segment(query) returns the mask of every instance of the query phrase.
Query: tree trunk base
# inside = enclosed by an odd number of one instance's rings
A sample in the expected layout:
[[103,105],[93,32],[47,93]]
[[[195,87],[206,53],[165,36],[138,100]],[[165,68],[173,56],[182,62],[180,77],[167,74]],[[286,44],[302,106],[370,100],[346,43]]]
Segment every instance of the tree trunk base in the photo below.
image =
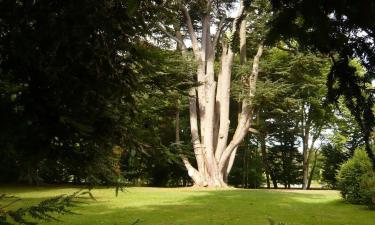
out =
[[220,182],[220,184],[214,183],[205,183],[204,185],[194,184],[193,184],[192,188],[226,188],[230,187],[227,183],[223,182]]

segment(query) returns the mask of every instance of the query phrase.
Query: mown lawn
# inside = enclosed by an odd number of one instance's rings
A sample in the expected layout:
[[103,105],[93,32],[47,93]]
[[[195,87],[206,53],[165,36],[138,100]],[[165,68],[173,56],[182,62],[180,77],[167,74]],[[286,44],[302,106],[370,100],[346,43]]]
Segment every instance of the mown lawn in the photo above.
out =
[[[71,215],[57,216],[62,222],[52,222],[40,224],[65,224],[76,225],[80,224],[95,225],[129,225],[138,220],[137,225],[235,225],[239,224],[248,225],[268,225],[268,218],[291,225],[375,225],[375,211],[371,211],[362,206],[346,204],[341,200],[338,191],[305,191],[295,190],[291,191],[275,190],[243,190],[239,189],[213,190],[182,188],[128,188],[116,198],[114,188],[99,188],[92,191],[97,201],[90,200],[87,204],[82,204],[72,209],[77,215]],[[23,202],[16,204],[30,205],[38,202],[46,198],[66,193],[72,193],[78,189],[68,187],[0,187],[0,193],[8,193],[22,198]]]

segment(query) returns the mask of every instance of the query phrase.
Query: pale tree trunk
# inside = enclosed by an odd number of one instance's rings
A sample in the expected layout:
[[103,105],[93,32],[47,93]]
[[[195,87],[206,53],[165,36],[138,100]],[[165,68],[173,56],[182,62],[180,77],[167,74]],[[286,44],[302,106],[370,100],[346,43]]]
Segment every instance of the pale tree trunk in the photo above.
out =
[[[227,187],[227,177],[233,165],[238,146],[242,142],[250,127],[252,120],[253,107],[250,99],[243,100],[237,127],[231,140],[229,138],[230,118],[229,120],[231,78],[233,61],[235,54],[232,50],[232,46],[224,41],[222,43],[223,49],[220,61],[220,69],[216,82],[214,68],[215,60],[216,46],[219,41],[224,22],[224,19],[221,20],[215,35],[211,35],[210,31],[211,23],[210,13],[212,1],[208,0],[206,2],[207,13],[203,15],[201,23],[202,27],[200,39],[197,36],[188,9],[183,5],[180,6],[181,12],[185,20],[185,24],[187,28],[187,34],[190,40],[193,51],[193,59],[197,65],[196,74],[196,79],[200,86],[190,89],[189,97],[190,129],[197,167],[195,169],[184,154],[181,156],[189,175],[196,186],[223,187]],[[231,38],[237,33],[238,26],[240,27],[241,47],[241,63],[244,63],[246,59],[246,22],[242,22],[244,10],[243,0],[241,2],[237,14],[227,36]],[[257,54],[254,56],[252,72],[246,80],[246,84],[249,88],[249,97],[254,97],[259,67],[259,62],[263,49],[263,43],[258,48]],[[170,34],[165,27],[158,25],[169,37],[176,41],[182,54],[186,55],[186,46],[178,26],[175,35]]]
[[309,170],[309,165],[313,154],[314,156],[313,166],[312,168],[309,176],[308,177],[308,181],[306,187],[306,189],[310,189],[311,182],[312,180],[312,176],[314,172],[316,165],[317,155],[318,149],[315,149],[314,151],[314,145],[316,141],[319,137],[321,133],[322,128],[322,124],[319,128],[318,126],[317,132],[314,134],[313,135],[311,143],[308,151],[307,170],[308,172]]
[[197,162],[198,171],[196,171],[196,169],[192,167],[186,158],[183,158],[184,163],[186,168],[187,168],[189,176],[193,179],[194,183],[199,186],[206,186],[207,184],[206,180],[205,179],[206,176],[204,156],[201,142],[200,141],[198,127],[198,123],[196,95],[196,89],[192,88],[189,93],[189,103],[190,121],[190,125],[193,147],[194,151],[196,160]]
[[[318,127],[315,127],[316,129],[315,133],[311,134],[312,129],[311,110],[311,106],[306,106],[305,108],[305,104],[303,104],[302,107],[302,133],[303,155],[303,178],[302,189],[306,190],[310,188],[311,179],[309,175],[309,167],[312,155],[314,151],[314,145],[316,141],[319,137],[321,133],[322,128],[322,124],[318,125]],[[311,139],[310,147],[309,144],[310,140],[310,136],[312,136],[312,141]],[[307,111],[304,109],[307,108]]]
[[318,154],[317,155],[317,150],[315,150],[314,153],[314,159],[311,171],[310,172],[309,179],[308,177],[307,189],[310,189],[311,184],[314,172],[315,172],[317,162],[317,158]]
[[262,158],[263,166],[265,170],[266,178],[266,184],[268,189],[270,189],[270,173],[267,157],[266,140],[266,135],[262,134],[260,137],[261,140],[260,141]]
[[273,185],[274,190],[275,189],[278,189],[278,185],[276,177],[273,171],[270,171],[270,177],[272,181]]
[[307,189],[308,178],[309,164],[309,148],[308,148],[310,133],[310,127],[311,121],[309,117],[308,119],[309,113],[305,112],[307,105],[306,107],[304,103],[302,105],[302,121],[301,119],[302,125],[301,124],[302,129],[302,133],[301,138],[302,136],[303,158],[303,178],[302,189],[305,190]]
[[306,190],[307,188],[308,177],[309,163],[308,145],[308,134],[306,134],[304,135],[303,146],[303,180],[302,189]]
[[243,174],[242,179],[242,187],[245,188],[247,187],[247,178],[248,178],[247,174],[248,170],[247,165],[247,154],[248,150],[247,147],[244,151],[243,158],[243,165],[242,170]]
[[[224,122],[223,123],[223,130],[219,130],[219,137],[224,137],[221,140],[226,146],[228,137],[230,121],[229,122],[229,113],[230,91],[230,77],[228,79],[222,82],[228,82],[229,85],[223,85],[224,87],[222,91],[225,104],[220,104],[220,106],[224,108],[219,112],[222,112],[223,118]],[[240,66],[244,66],[246,62],[247,58],[246,53],[246,27],[247,23],[246,19],[241,21],[239,33],[240,39]],[[233,166],[237,151],[238,146],[236,146],[230,156],[224,172],[224,181],[227,182],[229,174]],[[216,152],[222,152],[224,149],[224,145],[220,150]],[[246,79],[243,78],[242,80],[245,85]],[[230,65],[226,65],[227,69],[232,63],[230,61]],[[221,90],[218,90],[218,94],[219,92]],[[226,122],[225,119],[228,119]],[[232,72],[228,72],[229,74]]]

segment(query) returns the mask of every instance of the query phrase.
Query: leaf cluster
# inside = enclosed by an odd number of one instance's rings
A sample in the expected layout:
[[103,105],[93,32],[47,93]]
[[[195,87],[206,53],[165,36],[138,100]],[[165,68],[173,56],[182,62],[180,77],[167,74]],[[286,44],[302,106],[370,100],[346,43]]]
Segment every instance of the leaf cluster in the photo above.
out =
[[[44,200],[34,206],[13,209],[13,204],[14,204],[22,199],[11,196],[4,195],[0,195],[0,201],[7,202],[0,205],[0,224],[5,225],[19,224],[26,225],[35,225],[39,223],[35,221],[60,221],[54,216],[57,214],[63,215],[66,214],[74,214],[69,208],[75,206],[80,203],[82,203],[81,199],[85,199],[87,195],[91,199],[95,200],[93,196],[90,191],[78,191],[74,193],[69,195],[62,195]],[[30,220],[29,217],[33,219],[33,221]]]

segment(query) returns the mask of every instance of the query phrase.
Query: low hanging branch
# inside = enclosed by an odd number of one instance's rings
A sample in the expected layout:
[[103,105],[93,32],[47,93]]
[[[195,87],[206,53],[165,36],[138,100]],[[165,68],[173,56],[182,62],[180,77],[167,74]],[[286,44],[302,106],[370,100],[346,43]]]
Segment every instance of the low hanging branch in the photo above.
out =
[[349,65],[349,56],[344,54],[340,56],[340,60],[336,61],[332,56],[333,65],[329,74],[327,83],[329,92],[328,93],[329,100],[332,102],[337,102],[340,96],[344,96],[345,103],[358,124],[361,130],[365,143],[365,150],[372,163],[373,170],[375,171],[375,156],[370,143],[371,139],[371,135],[374,131],[375,127],[375,116],[373,110],[374,104],[374,95],[368,93],[369,91],[366,87],[366,83],[370,83],[369,81],[356,75],[356,69]]
[[184,48],[186,49],[186,46],[184,42],[182,42],[184,41],[180,39],[172,34],[168,31],[167,30],[164,26],[158,23],[156,25],[159,29],[161,31],[165,34],[170,38],[177,42],[177,44],[178,44]]
[[191,43],[192,41],[192,46],[194,53],[198,59],[200,56],[200,51],[198,43],[198,40],[194,30],[191,18],[189,13],[186,7],[182,5],[181,4],[180,8],[182,12],[185,19],[185,22],[188,28],[188,33],[190,37]]
[[225,17],[223,17],[220,21],[217,27],[217,30],[213,39],[213,47],[214,49],[217,45],[219,39],[223,30],[224,30],[225,24],[225,22],[227,18]]
[[91,199],[96,200],[93,196],[90,191],[78,191],[70,195],[62,195],[52,198],[45,200],[34,206],[27,207],[23,208],[14,209],[10,209],[13,205],[22,200],[22,199],[14,197],[15,196],[0,195],[0,201],[9,201],[9,203],[5,203],[4,205],[0,205],[0,224],[7,225],[19,224],[30,225],[35,225],[39,222],[31,221],[26,217],[30,217],[33,219],[41,221],[59,221],[53,214],[58,214],[62,215],[67,214],[75,214],[68,208],[78,204],[82,202],[78,200],[85,198],[86,195]]

